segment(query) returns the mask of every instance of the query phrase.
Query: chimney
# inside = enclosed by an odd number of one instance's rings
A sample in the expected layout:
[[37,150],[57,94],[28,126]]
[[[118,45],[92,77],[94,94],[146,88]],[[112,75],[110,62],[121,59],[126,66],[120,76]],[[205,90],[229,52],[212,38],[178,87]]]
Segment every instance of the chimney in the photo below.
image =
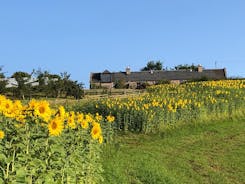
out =
[[126,75],[129,75],[131,73],[130,68],[131,67],[127,67],[126,70]]
[[199,63],[198,68],[198,72],[203,72],[203,68]]

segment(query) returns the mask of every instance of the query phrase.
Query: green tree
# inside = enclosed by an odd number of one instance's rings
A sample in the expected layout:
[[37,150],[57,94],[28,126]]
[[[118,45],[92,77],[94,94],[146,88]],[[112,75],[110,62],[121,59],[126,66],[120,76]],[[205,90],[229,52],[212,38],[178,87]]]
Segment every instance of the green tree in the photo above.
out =
[[42,95],[49,96],[48,93],[49,95],[50,90],[48,88],[48,82],[49,78],[52,78],[49,76],[52,76],[47,70],[43,71],[39,68],[39,69],[35,71],[35,76],[37,79],[39,83],[39,84],[36,88],[36,93],[38,93]]
[[4,67],[0,66],[0,94],[2,94],[6,91],[6,87],[7,81],[6,83],[4,72],[2,72],[2,68]]
[[66,97],[71,96],[72,96],[76,99],[79,99],[83,97],[84,95],[83,85],[82,83],[78,83],[77,81],[68,80],[67,82],[66,80],[66,89],[65,93]]
[[47,80],[47,87],[45,91],[46,95],[48,96],[52,95],[50,96],[57,98],[61,96],[61,92],[63,87],[63,83],[61,77],[59,75],[53,74],[49,74]]
[[145,67],[141,69],[141,71],[145,71],[156,70],[163,70],[163,66],[162,62],[158,61],[154,62],[156,61],[149,61]]
[[14,77],[17,82],[17,88],[14,89],[14,93],[16,97],[20,98],[25,99],[25,95],[30,95],[31,90],[31,86],[29,82],[28,82],[31,77],[31,75],[25,72],[19,71],[17,72],[16,72],[11,76],[13,79]]
[[175,66],[175,68],[174,66],[175,70],[188,70],[197,71],[198,69],[198,65],[194,65],[192,62],[192,65],[186,64],[183,65],[183,64]]
[[77,99],[81,98],[82,97],[84,93],[83,88],[83,84],[81,83],[76,82],[78,81],[74,81],[70,79],[71,74],[67,73],[68,72],[64,72],[60,74],[61,79],[60,83],[61,87],[61,93],[65,95],[65,97],[72,96]]

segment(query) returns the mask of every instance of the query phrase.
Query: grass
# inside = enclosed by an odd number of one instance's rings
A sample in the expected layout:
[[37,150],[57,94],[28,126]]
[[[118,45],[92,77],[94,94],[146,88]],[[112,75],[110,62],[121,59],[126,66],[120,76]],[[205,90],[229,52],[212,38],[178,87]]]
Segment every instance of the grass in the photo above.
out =
[[175,129],[166,131],[157,135],[128,134],[119,136],[113,144],[104,146],[103,151],[104,183],[109,184],[138,184],[147,183],[151,184],[178,183],[220,183],[224,184],[229,183],[234,184],[245,183],[245,119],[241,120],[230,120],[218,122],[214,122],[185,125]]

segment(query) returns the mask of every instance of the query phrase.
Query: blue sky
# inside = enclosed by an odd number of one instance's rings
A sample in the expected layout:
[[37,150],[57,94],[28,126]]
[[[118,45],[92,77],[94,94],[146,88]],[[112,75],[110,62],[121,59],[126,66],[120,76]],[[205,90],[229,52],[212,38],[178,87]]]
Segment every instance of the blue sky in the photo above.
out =
[[44,0],[40,1],[28,0],[9,0],[0,2],[0,64],[8,77],[15,71],[23,71],[30,72],[34,69],[40,68],[53,73],[58,73],[66,71],[71,74],[71,78],[84,83],[88,88],[90,72],[101,72],[107,69],[111,71],[124,71],[128,65],[133,71],[137,71],[145,66],[149,60],[159,60],[168,68],[181,64],[201,64],[206,68],[215,68],[215,61],[218,68],[227,68],[228,75],[245,77],[245,0],[120,0],[91,0],[87,1],[83,0]]

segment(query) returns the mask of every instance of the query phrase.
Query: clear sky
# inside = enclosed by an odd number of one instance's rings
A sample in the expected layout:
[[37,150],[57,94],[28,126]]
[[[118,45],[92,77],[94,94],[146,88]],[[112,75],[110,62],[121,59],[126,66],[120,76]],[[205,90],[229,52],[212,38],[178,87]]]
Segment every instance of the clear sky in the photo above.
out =
[[39,0],[9,0],[0,2],[0,61],[6,76],[10,76],[16,71],[25,71],[30,73],[34,69],[40,68],[53,73],[58,73],[66,71],[71,74],[71,78],[84,83],[88,88],[90,72],[102,72],[106,69],[112,72],[123,71],[129,65],[133,71],[137,71],[145,66],[149,60],[159,60],[168,68],[181,64],[201,64],[206,68],[215,68],[215,61],[217,68],[227,68],[228,76],[238,76],[245,77],[245,0],[239,0],[86,0]]

